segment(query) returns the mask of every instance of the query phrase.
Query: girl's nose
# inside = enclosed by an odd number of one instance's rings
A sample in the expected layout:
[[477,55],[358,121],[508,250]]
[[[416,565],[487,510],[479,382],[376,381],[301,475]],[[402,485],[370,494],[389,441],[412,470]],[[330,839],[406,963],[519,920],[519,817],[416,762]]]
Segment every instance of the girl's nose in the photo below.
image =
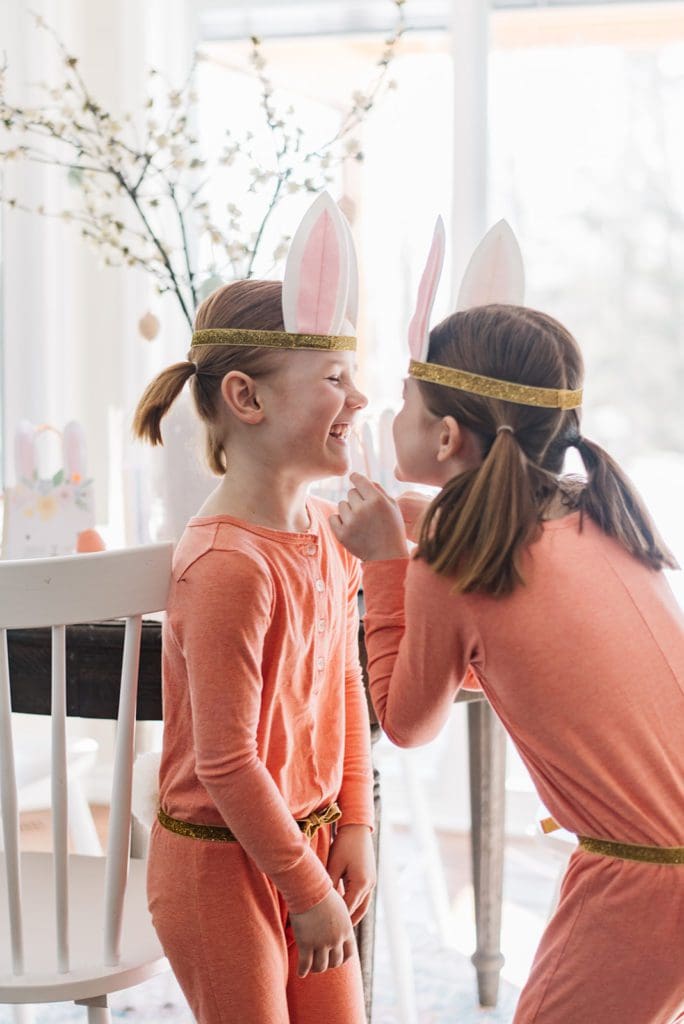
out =
[[365,408],[368,404],[368,398],[356,388],[354,388],[348,393],[347,402],[352,408],[361,409]]

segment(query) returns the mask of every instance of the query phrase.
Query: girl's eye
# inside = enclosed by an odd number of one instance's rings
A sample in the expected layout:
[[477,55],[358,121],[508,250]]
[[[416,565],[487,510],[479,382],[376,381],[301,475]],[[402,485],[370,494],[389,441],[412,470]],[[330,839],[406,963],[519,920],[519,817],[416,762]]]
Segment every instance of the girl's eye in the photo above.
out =
[[341,378],[338,376],[330,376],[326,378],[337,383],[340,383]]

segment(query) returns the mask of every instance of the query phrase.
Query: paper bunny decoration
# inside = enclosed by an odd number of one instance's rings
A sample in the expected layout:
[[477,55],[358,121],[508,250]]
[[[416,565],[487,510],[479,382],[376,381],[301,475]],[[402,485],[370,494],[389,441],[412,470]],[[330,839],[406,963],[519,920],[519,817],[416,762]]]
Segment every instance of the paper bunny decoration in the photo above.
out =
[[281,349],[354,350],[358,304],[358,269],[351,230],[346,219],[328,193],[322,192],[303,217],[292,240],[286,263],[282,292],[283,331],[251,331],[239,328],[201,329],[193,333],[192,346],[210,344],[241,345],[249,344],[259,347],[277,347]]
[[445,231],[443,219],[439,216],[436,221],[431,245],[419,285],[416,308],[409,327],[409,346],[412,359],[421,362],[426,361],[429,342],[429,321],[442,271],[445,252]]
[[[409,332],[412,359],[409,365],[409,375],[415,379],[438,384],[491,399],[539,407],[569,409],[578,408],[582,403],[583,389],[541,388],[509,380],[503,380],[471,372],[462,367],[446,366],[427,362],[429,339],[428,321],[439,279],[443,250],[443,227],[438,220],[429,256],[420,284],[417,307]],[[521,253],[516,239],[508,224],[502,219],[487,233],[476,249],[465,271],[458,298],[458,308],[462,310],[493,304],[522,305],[524,300],[524,274]]]
[[353,239],[346,219],[327,192],[323,192],[316,199],[303,218],[292,240],[287,258],[283,283],[283,317],[286,331],[292,333],[325,335],[354,334],[358,300],[358,277]]
[[[493,303],[522,304],[524,300],[524,272],[521,252],[513,231],[505,220],[500,220],[487,233],[473,252],[463,277],[457,301],[457,308],[462,309]],[[431,245],[419,286],[416,308],[409,327],[409,346],[412,360],[425,364],[429,343],[429,321],[443,266],[445,246],[445,233],[442,218],[438,216]]]
[[62,464],[51,476],[42,476],[39,470],[38,449],[41,437],[55,428],[34,425],[23,420],[17,427],[15,438],[15,485],[5,490],[2,558],[31,558],[73,553],[77,548],[79,534],[92,530],[94,523],[94,505],[92,480],[86,478],[86,443],[82,427],[75,420],[67,424],[62,433],[55,431],[61,438]]

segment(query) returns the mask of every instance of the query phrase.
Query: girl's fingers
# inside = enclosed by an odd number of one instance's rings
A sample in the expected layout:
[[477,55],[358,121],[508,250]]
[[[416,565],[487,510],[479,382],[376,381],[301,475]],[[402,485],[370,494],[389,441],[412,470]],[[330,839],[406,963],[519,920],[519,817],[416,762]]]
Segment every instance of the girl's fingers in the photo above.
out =
[[329,953],[328,964],[328,969],[333,969],[342,965],[345,959],[344,952],[344,948],[342,944],[332,948]]
[[343,525],[348,522],[352,515],[352,511],[351,507],[347,501],[344,500],[338,503],[338,515],[340,520]]
[[306,977],[311,969],[312,965],[313,957],[311,949],[303,950],[299,948],[298,964],[298,968],[297,972],[299,977],[302,978]]
[[372,892],[368,892],[365,897],[356,908],[353,913],[350,913],[352,924],[355,926],[367,913],[371,900]]
[[352,488],[347,495],[347,502],[352,509],[356,509],[363,505],[364,500],[360,493],[356,488]]
[[329,520],[329,524],[334,534],[337,536],[339,530],[342,526],[341,520],[338,514],[335,513],[330,515]]
[[355,472],[350,475],[350,480],[363,499],[364,498],[371,497],[375,492],[375,486],[368,478],[361,474]]
[[343,947],[343,961],[345,962],[351,958],[354,954],[356,949],[356,942],[354,937],[344,942]]
[[323,947],[315,951],[311,969],[312,973],[322,973],[327,970],[328,966],[329,956],[330,951],[328,947]]

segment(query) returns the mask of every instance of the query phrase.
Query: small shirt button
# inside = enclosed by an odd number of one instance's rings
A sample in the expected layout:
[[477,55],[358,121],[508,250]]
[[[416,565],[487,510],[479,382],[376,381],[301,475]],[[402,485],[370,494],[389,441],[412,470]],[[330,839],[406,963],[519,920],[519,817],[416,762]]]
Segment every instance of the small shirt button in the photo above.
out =
[[315,555],[317,550],[315,545],[313,544],[309,544],[306,548],[306,554],[311,555]]
[[326,624],[325,619],[319,619],[317,625],[318,632],[323,632],[325,629]]
[[324,583],[322,579],[318,579],[315,583],[316,590],[319,592],[323,592],[325,588],[325,587]]
[[318,670],[322,670],[325,666],[325,660],[324,658],[319,656],[317,659],[316,664]]

